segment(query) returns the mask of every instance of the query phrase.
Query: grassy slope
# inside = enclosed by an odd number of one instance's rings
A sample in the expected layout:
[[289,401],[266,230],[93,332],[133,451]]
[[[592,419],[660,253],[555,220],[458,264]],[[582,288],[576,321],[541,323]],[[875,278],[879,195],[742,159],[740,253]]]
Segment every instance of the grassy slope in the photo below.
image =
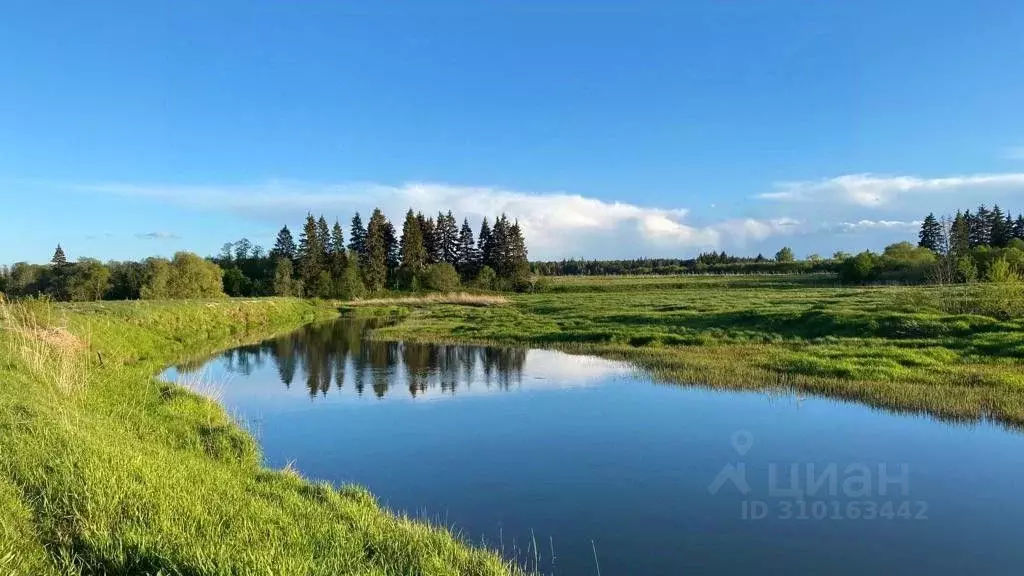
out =
[[1007,424],[1024,425],[1024,376],[1020,360],[1024,357],[1024,323],[981,316],[944,314],[935,305],[943,295],[931,287],[856,288],[828,287],[821,277],[747,277],[601,278],[556,279],[549,293],[516,296],[509,306],[471,308],[456,306],[405,307],[406,319],[400,324],[377,331],[377,337],[465,341],[549,346],[631,360],[666,380],[731,388],[759,388],[782,385],[839,398],[852,399],[895,410],[922,411],[950,418],[975,418],[988,415]]
[[[92,304],[54,308],[38,305],[26,309],[9,306],[0,309],[0,550],[0,574],[88,574],[105,573],[234,574],[507,574],[510,570],[494,554],[464,546],[447,532],[395,516],[381,509],[365,490],[313,484],[290,472],[263,470],[256,445],[215,402],[155,380],[152,375],[171,362],[287,328],[335,311],[297,300],[266,299],[257,301]],[[13,316],[34,316],[40,327],[30,329]]]

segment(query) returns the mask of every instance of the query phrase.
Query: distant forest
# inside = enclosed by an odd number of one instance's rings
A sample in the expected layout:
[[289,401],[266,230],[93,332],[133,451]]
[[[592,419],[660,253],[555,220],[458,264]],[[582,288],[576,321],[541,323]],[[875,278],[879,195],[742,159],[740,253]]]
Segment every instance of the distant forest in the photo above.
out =
[[923,219],[917,243],[901,242],[889,245],[880,253],[865,251],[855,255],[839,251],[827,257],[812,253],[803,259],[796,259],[791,249],[785,246],[770,258],[760,254],[755,257],[740,257],[721,252],[708,252],[691,259],[645,258],[621,260],[595,260],[573,259],[532,263],[531,268],[535,273],[548,276],[577,275],[764,274],[799,273],[837,273],[844,283],[894,282],[915,283],[925,282],[960,283],[1020,276],[1024,271],[1024,214],[1014,217],[996,205],[990,210],[984,204],[973,211],[959,211],[954,215],[937,217],[932,212]]
[[59,300],[198,298],[220,296],[296,296],[349,299],[390,291],[450,291],[462,287],[480,290],[513,291],[543,290],[547,276],[598,275],[748,274],[834,273],[842,283],[961,283],[1018,280],[1024,272],[1024,214],[1014,217],[997,205],[990,209],[983,206],[940,217],[930,213],[923,219],[917,243],[901,242],[888,246],[881,252],[835,253],[825,258],[815,253],[798,260],[788,246],[769,256],[744,257],[709,251],[691,259],[645,258],[622,260],[593,260],[529,261],[526,241],[519,223],[502,214],[492,223],[485,217],[476,235],[465,218],[460,226],[451,211],[430,218],[409,209],[399,230],[376,208],[365,226],[358,212],[351,220],[346,239],[341,224],[308,214],[296,241],[289,227],[283,226],[269,252],[245,238],[225,244],[219,254],[205,258],[182,251],[170,259],[155,257],[141,261],[105,262],[86,257],[70,263],[59,244],[49,264],[18,263],[0,268],[0,292],[9,297],[44,296]]
[[46,296],[58,300],[178,299],[224,296],[298,296],[347,299],[390,291],[451,291],[463,286],[482,290],[519,291],[530,289],[532,281],[525,238],[518,223],[502,214],[491,223],[484,217],[476,238],[466,219],[460,227],[451,211],[430,217],[408,210],[399,233],[378,208],[374,210],[366,226],[357,212],[351,220],[347,240],[339,221],[330,226],[325,218],[308,214],[297,241],[287,226],[281,228],[271,251],[244,239],[224,244],[220,254],[206,258],[187,252],[178,252],[170,260],[153,256],[142,261],[103,262],[88,257],[70,263],[59,243],[50,263],[42,265],[20,262],[8,267],[0,267],[0,292],[10,297]]

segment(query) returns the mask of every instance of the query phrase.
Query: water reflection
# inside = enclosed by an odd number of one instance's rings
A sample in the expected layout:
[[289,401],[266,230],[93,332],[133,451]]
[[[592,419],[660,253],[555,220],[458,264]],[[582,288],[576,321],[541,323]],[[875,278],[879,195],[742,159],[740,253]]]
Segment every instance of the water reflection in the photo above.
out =
[[[183,383],[215,387],[217,400],[257,436],[269,467],[293,466],[312,480],[365,485],[387,508],[452,526],[475,542],[486,542],[512,558],[536,563],[539,542],[542,574],[596,575],[595,556],[604,574],[717,574],[782,573],[879,574],[909,565],[916,574],[1015,574],[1024,558],[1017,529],[1024,507],[1017,480],[1024,471],[1022,437],[985,423],[966,428],[813,397],[798,400],[680,386],[652,386],[623,363],[550,351],[363,341],[372,323],[344,320],[313,327],[167,371],[166,379],[193,372]],[[902,485],[849,496],[844,474],[851,466],[877,470],[883,464]],[[880,510],[907,502],[928,504],[928,519],[885,517]],[[721,473],[743,469],[743,483],[711,490]],[[823,480],[830,465],[839,471],[839,492]],[[739,430],[756,440],[741,451],[734,439]],[[852,516],[872,506],[879,510],[875,518]],[[754,502],[766,507],[767,516],[753,518]],[[817,516],[823,504],[829,516]]]
[[529,356],[531,368],[526,384],[535,387],[581,384],[601,376],[628,372],[627,367],[621,363],[587,357],[572,356],[556,352],[496,347],[372,341],[364,339],[368,332],[379,325],[379,320],[344,320],[308,326],[286,335],[260,343],[230,350],[205,361],[184,363],[174,367],[178,375],[194,373],[214,359],[223,373],[247,378],[272,363],[282,384],[288,389],[301,383],[311,399],[326,398],[332,389],[340,391],[350,388],[358,396],[370,394],[380,399],[396,395],[416,397],[478,393],[480,385],[487,391],[505,391],[524,387],[524,368]]

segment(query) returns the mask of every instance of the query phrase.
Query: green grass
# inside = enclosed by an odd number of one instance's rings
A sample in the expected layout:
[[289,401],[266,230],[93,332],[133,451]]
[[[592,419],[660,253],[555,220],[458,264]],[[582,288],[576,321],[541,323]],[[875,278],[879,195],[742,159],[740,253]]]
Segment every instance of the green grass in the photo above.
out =
[[891,410],[923,412],[951,419],[991,418],[1008,425],[1024,426],[1024,322],[979,315],[945,313],[944,301],[972,294],[974,288],[902,287],[839,287],[827,276],[698,276],[694,277],[601,277],[553,279],[548,292],[514,296],[509,305],[481,308],[458,306],[407,306],[398,310],[404,321],[374,333],[377,338],[512,344],[551,347],[633,361],[664,381],[732,389],[794,388],[816,394],[856,401]]
[[492,552],[470,547],[446,530],[392,514],[379,506],[365,489],[312,483],[292,472],[263,469],[257,446],[215,402],[153,378],[167,364],[252,340],[336,313],[331,307],[292,299],[222,300],[195,302],[102,303],[58,306],[36,303],[0,306],[0,512],[0,574],[152,574],[185,575],[269,574],[508,574],[516,571]]

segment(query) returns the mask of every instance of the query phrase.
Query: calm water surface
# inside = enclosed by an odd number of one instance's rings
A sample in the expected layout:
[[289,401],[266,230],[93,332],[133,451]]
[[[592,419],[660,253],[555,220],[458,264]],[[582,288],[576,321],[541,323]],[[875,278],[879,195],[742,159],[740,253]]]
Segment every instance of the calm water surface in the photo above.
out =
[[889,573],[1016,574],[1024,563],[1024,496],[1024,437],[991,424],[954,425],[919,416],[902,416],[827,400],[712,391],[653,383],[622,363],[549,351],[362,341],[366,324],[342,320],[225,353],[206,362],[169,369],[166,378],[217,383],[222,403],[258,437],[271,467],[292,463],[309,478],[366,485],[388,507],[455,527],[469,539],[501,550],[549,574],[586,575],[601,574]]

